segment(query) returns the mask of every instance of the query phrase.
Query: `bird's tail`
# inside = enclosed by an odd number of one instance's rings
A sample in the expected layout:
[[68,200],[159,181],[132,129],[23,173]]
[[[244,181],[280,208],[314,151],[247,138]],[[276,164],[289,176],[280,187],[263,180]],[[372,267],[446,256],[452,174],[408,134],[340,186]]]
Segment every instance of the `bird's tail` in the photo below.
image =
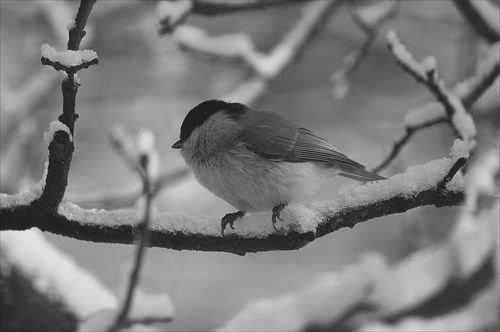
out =
[[358,169],[341,170],[343,171],[338,175],[348,178],[362,182],[364,182],[382,180],[386,179],[386,178],[370,172],[365,170],[361,168],[356,168]]

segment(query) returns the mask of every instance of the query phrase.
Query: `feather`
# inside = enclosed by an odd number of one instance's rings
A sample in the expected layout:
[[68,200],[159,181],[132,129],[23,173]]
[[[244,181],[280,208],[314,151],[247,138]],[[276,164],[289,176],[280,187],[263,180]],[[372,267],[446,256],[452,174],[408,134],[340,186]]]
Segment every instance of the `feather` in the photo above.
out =
[[276,113],[253,110],[251,109],[240,116],[239,121],[242,125],[241,140],[246,144],[248,149],[262,157],[274,161],[282,161],[295,144],[299,134],[296,129],[296,125],[287,120],[286,118]]
[[289,121],[284,117],[276,113],[253,110],[249,110],[241,115],[239,120],[242,124],[243,129],[240,139],[246,144],[247,148],[263,158],[274,161],[280,161],[293,163],[312,162],[321,163],[333,168],[340,169],[341,173],[339,175],[363,182],[386,179],[378,175],[366,171],[364,166],[348,157],[342,153],[325,140],[317,136],[311,131],[305,128],[299,126]]

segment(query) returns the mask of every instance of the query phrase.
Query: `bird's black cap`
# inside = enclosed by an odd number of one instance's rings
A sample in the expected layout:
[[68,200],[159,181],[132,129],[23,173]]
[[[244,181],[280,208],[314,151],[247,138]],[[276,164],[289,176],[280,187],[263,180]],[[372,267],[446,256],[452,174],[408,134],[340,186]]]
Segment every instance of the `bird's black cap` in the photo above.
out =
[[190,136],[194,129],[200,126],[212,115],[223,110],[232,116],[237,117],[244,112],[247,107],[245,105],[238,103],[231,103],[216,99],[212,99],[203,102],[192,108],[186,116],[181,126],[180,136],[180,140],[171,147],[176,148],[182,148],[182,142]]

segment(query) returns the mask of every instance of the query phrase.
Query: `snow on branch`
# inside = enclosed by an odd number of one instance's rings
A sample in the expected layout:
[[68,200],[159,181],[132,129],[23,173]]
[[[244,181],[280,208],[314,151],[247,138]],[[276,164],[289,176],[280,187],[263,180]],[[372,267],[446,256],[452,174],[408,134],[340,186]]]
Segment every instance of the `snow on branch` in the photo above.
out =
[[[468,113],[470,113],[472,105],[483,95],[499,76],[500,72],[500,44],[496,42],[489,50],[487,54],[478,64],[475,74],[471,77],[455,85],[451,92],[447,91],[441,92],[447,95],[437,102],[430,102],[424,106],[412,109],[407,112],[405,119],[405,133],[393,143],[393,147],[389,153],[379,165],[372,170],[372,172],[378,173],[387,167],[397,156],[405,145],[417,131],[439,124],[453,123],[465,133],[473,134],[474,125],[472,119]],[[390,46],[397,53],[396,57],[402,60],[401,64],[403,68],[412,72],[415,77],[422,75],[423,80],[427,79],[425,70],[423,66],[415,61],[413,57],[399,41],[394,32],[389,32]],[[454,110],[452,119],[449,118],[446,112],[446,104]],[[438,89],[444,89],[444,85],[440,83]],[[456,105],[458,112],[454,113]],[[427,60],[432,63],[435,60]],[[451,100],[452,105],[448,104]]]
[[[451,233],[438,244],[415,252],[395,264],[390,264],[383,255],[376,253],[367,254],[358,262],[338,272],[324,273],[299,289],[273,298],[255,299],[216,331],[253,330],[319,331],[416,331],[447,330],[486,330],[498,323],[498,269],[494,267],[498,258],[498,230],[499,206],[497,185],[499,172],[498,149],[493,149],[480,158],[473,166],[475,170],[468,179],[467,190],[467,201],[472,203],[464,206]],[[458,157],[467,151],[458,140],[453,149],[452,155]],[[491,199],[489,203],[477,202],[478,198],[487,196]]]
[[267,54],[257,51],[252,41],[247,35],[239,34],[211,37],[204,31],[198,28],[183,26],[179,27],[174,37],[181,47],[187,51],[203,56],[219,59],[240,61],[250,68],[254,75],[226,95],[219,98],[226,100],[236,100],[246,104],[253,105],[265,95],[269,88],[302,53],[313,39],[314,35],[327,23],[329,18],[343,2],[340,1],[314,1],[304,6],[302,16],[274,48]]
[[81,50],[76,51],[70,50],[59,52],[46,43],[41,46],[41,57],[42,64],[52,66],[56,70],[61,70],[67,73],[75,73],[81,69],[87,68],[90,66],[98,63],[97,53],[92,50]]
[[494,43],[500,41],[500,9],[490,1],[466,0],[454,0],[455,5],[464,17],[480,36],[484,38],[490,43]]
[[389,48],[400,66],[414,77],[418,81],[425,84],[443,106],[446,112],[450,124],[459,137],[467,141],[473,142],[476,132],[475,125],[471,115],[467,111],[458,97],[446,88],[443,81],[437,77],[436,59],[433,57],[426,57],[421,64],[415,61],[412,55],[399,40],[394,30],[390,30],[387,34],[387,39]]
[[453,89],[453,93],[459,97],[466,109],[469,109],[486,91],[500,75],[500,42],[497,42],[490,47],[485,57],[479,61],[474,76],[471,77],[462,82],[458,83]]
[[[308,208],[302,205],[292,205],[283,211],[285,222],[276,224],[282,231],[276,232],[272,227],[269,214],[265,213],[254,214],[243,218],[235,223],[235,229],[228,232],[224,238],[220,234],[220,221],[219,217],[197,216],[190,216],[180,213],[159,213],[150,225],[151,235],[149,246],[162,247],[178,250],[193,250],[227,252],[239,254],[250,252],[299,249],[315,239],[344,227],[352,227],[358,223],[385,215],[404,212],[415,207],[427,205],[444,206],[452,206],[462,204],[464,197],[464,189],[461,184],[449,181],[466,161],[468,151],[462,141],[456,140],[451,158],[445,158],[410,168],[404,173],[383,181],[356,186],[338,196],[335,202],[319,202]],[[49,232],[87,241],[130,244],[134,243],[137,217],[135,211],[125,210],[108,211],[102,210],[87,210],[68,202],[61,204],[55,214],[41,214],[31,206],[11,206],[0,210],[0,230],[18,230],[36,227]],[[1,205],[10,196],[1,194],[0,199]]]
[[287,4],[300,4],[300,1],[294,0],[240,0],[236,1],[232,0],[189,0],[177,1],[165,0],[158,3],[157,11],[159,18],[158,34],[162,35],[173,32],[190,14],[198,14],[208,16],[224,14],[242,10],[255,9],[262,9],[276,5]]

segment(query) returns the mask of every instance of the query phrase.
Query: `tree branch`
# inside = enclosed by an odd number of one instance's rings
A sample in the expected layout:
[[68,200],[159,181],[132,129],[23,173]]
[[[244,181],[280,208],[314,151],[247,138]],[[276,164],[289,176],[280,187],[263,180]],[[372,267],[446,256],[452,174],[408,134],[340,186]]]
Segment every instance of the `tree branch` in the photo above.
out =
[[[474,75],[466,80],[455,85],[453,89],[453,93],[461,102],[466,111],[470,113],[472,105],[481,97],[494,82],[500,73],[500,59],[499,52],[500,44],[498,43],[491,47],[486,57],[479,62],[477,69]],[[445,116],[436,111],[433,118],[423,117],[426,119],[413,123],[407,123],[405,129],[405,134],[393,143],[392,149],[383,161],[376,167],[371,171],[377,173],[386,168],[397,156],[401,151],[404,146],[415,133],[420,130],[431,127],[437,124],[446,123],[450,123],[450,116]],[[413,70],[409,69],[407,65],[402,65],[403,69],[411,71],[413,76],[418,76]]]
[[277,5],[292,4],[301,4],[301,1],[291,0],[240,0],[236,1],[232,0],[220,1],[222,0],[196,0],[168,1],[164,0],[158,4],[159,20],[158,34],[163,35],[172,33],[178,26],[184,22],[189,15],[196,14],[207,16],[212,16],[230,13],[237,11],[256,9],[263,9]]
[[75,66],[71,66],[69,67],[65,65],[58,62],[52,61],[49,59],[42,57],[41,61],[43,65],[48,65],[52,66],[55,70],[61,70],[66,72],[67,73],[75,73],[82,69],[85,69],[91,66],[91,65],[98,64],[98,59],[93,59],[92,61],[84,62],[82,64]]
[[[486,1],[457,0],[453,0],[457,8],[464,17],[479,35],[484,38],[490,43],[494,43],[500,41],[500,31],[498,31],[499,9]],[[493,15],[490,11],[496,11],[496,15],[492,20],[488,20],[484,15],[486,14]],[[484,6],[484,10],[490,13],[482,13],[480,9]]]
[[[366,197],[373,197],[383,186],[390,189],[390,194],[375,200],[336,208],[326,207],[315,207],[313,211],[303,208],[309,212],[297,212],[291,207],[284,210],[286,219],[299,220],[299,225],[293,222],[285,226],[285,232],[275,232],[271,226],[270,217],[266,214],[259,214],[242,219],[236,226],[236,233],[230,233],[224,237],[220,237],[220,220],[214,217],[198,216],[187,216],[183,214],[160,213],[151,225],[151,239],[150,246],[168,248],[176,250],[191,250],[225,252],[243,255],[249,252],[284,250],[296,250],[320,237],[344,227],[352,227],[358,223],[382,216],[403,212],[420,206],[433,205],[437,207],[460,205],[464,199],[464,190],[459,188],[442,188],[438,185],[445,177],[449,177],[458,171],[459,166],[454,166],[458,161],[444,158],[440,161],[444,164],[441,176],[431,185],[408,194],[404,187],[397,187],[409,181],[391,178],[377,183],[371,183],[356,187],[358,191],[370,188],[373,192],[366,193]],[[37,226],[41,230],[82,240],[95,242],[133,244],[136,216],[133,211],[122,210],[112,211],[82,209],[71,203],[62,203],[56,214],[41,213],[33,206],[14,206],[0,209],[0,230],[21,230]],[[253,235],[244,228],[250,225],[261,228],[263,232]],[[7,199],[7,195],[1,195],[2,205]],[[305,228],[300,222],[307,224],[315,223]],[[353,196],[361,196],[355,192]],[[430,169],[436,168],[431,164]]]

